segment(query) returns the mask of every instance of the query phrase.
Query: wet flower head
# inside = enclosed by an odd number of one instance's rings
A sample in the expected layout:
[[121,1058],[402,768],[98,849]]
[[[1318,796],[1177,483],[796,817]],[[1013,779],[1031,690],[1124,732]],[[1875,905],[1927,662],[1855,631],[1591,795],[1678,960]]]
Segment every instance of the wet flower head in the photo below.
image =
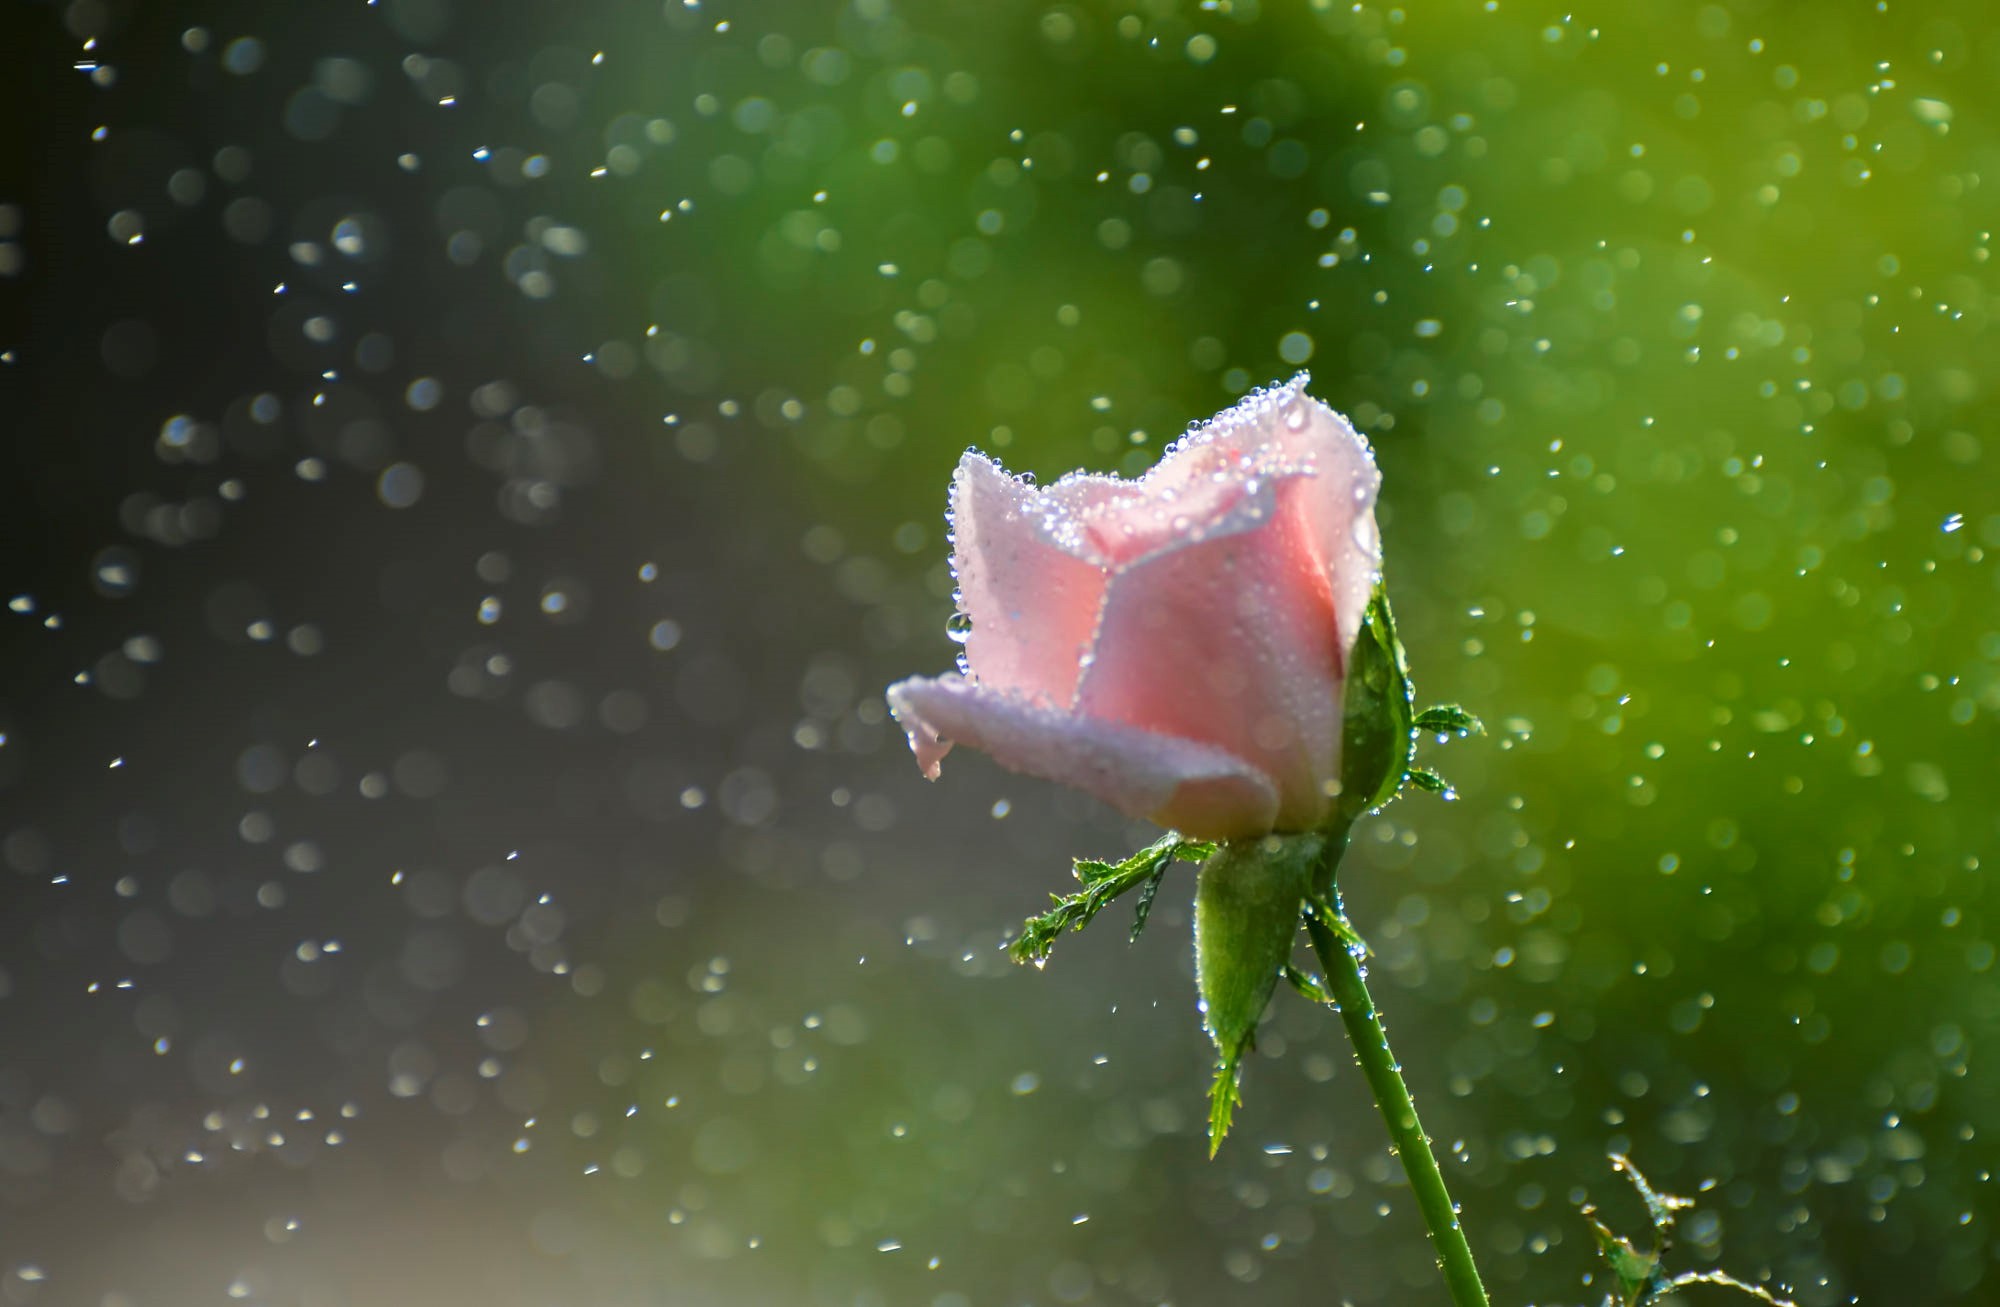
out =
[[969,450],[953,478],[950,509],[964,644],[959,674],[900,681],[888,697],[926,774],[934,778],[953,741],[977,747],[1012,769],[1073,785],[1126,812],[1208,839],[1313,829],[1324,821],[1338,788],[1342,692],[1347,662],[1379,572],[1380,548],[1373,510],[1380,478],[1367,444],[1340,415],[1305,393],[1305,374],[1260,392],[1188,432],[1140,479],[1074,473],[1043,489]]

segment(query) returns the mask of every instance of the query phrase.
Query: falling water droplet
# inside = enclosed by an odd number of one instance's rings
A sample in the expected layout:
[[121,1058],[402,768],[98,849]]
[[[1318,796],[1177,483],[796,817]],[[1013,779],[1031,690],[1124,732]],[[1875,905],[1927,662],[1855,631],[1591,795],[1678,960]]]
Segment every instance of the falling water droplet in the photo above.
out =
[[1964,517],[1962,513],[1953,513],[1944,520],[1940,529],[1945,533],[1952,533],[1961,529],[1964,523]]

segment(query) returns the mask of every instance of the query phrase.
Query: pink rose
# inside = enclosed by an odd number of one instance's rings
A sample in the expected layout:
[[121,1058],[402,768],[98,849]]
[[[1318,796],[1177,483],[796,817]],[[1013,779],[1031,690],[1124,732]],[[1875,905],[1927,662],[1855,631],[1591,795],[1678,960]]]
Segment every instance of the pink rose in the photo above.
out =
[[1380,478],[1367,444],[1340,415],[1305,394],[1302,373],[1286,385],[1254,393],[1179,441],[1139,481],[1075,473],[1040,489],[973,450],[963,456],[950,488],[954,571],[970,629],[959,675],[901,680],[886,695],[926,776],[935,779],[952,742],[971,744],[1010,769],[1074,786],[1125,812],[1206,840],[1316,829],[1331,815],[1339,769],[1345,668],[1379,571],[1380,545],[1373,510]]

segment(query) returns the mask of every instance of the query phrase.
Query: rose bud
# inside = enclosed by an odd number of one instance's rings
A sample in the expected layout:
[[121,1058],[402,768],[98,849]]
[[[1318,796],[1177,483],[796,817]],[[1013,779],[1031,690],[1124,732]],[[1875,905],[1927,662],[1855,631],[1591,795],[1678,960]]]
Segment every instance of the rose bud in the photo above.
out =
[[887,694],[925,774],[933,779],[953,742],[981,749],[1007,768],[1074,786],[1124,812],[1208,841],[1315,830],[1332,820],[1340,791],[1344,688],[1381,559],[1374,509],[1380,477],[1367,444],[1340,415],[1305,394],[1305,374],[1282,386],[1254,393],[1181,439],[1139,480],[1076,473],[1041,489],[973,450],[963,456],[952,483],[953,563],[967,633],[960,674],[903,680]]

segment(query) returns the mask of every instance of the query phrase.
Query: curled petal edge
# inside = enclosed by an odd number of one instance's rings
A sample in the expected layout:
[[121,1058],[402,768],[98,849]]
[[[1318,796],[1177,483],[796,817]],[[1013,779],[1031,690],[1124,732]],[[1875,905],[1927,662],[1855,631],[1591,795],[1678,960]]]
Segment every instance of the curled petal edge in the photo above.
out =
[[942,758],[957,741],[981,750],[1007,769],[1061,783],[1089,794],[1129,816],[1151,820],[1194,838],[1220,841],[1268,833],[1279,813],[1276,783],[1251,763],[1209,745],[1056,709],[1019,694],[993,689],[958,676],[907,679],[889,687],[887,696],[892,712],[904,728],[925,776],[936,779]]

